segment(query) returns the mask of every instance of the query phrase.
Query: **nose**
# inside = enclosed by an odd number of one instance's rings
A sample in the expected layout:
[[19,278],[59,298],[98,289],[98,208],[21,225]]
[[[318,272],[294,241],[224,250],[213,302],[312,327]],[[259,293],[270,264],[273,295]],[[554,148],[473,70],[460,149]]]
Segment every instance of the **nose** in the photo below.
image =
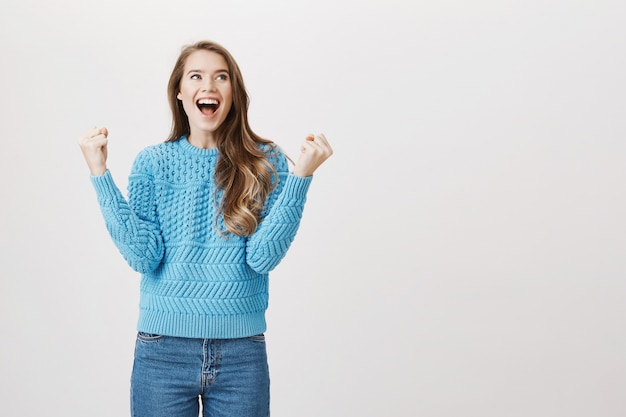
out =
[[206,81],[203,85],[202,91],[214,91],[215,89],[215,84],[214,80],[207,76]]

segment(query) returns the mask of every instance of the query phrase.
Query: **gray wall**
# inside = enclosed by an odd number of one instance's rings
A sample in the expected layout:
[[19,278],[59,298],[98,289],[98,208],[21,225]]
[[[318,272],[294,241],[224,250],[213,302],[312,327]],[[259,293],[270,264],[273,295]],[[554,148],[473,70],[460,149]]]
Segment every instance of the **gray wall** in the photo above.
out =
[[293,156],[306,134],[325,132],[336,152],[315,176],[299,234],[288,256],[271,276],[268,342],[272,380],[272,416],[521,416],[626,416],[625,250],[626,64],[625,4],[617,1],[398,1],[180,1],[4,0],[0,17],[2,120],[0,235],[0,415],[128,416],[128,391],[137,312],[139,277],[124,262],[106,232],[76,139],[91,125],[107,126],[110,132],[109,167],[122,191],[136,152],[165,138],[171,125],[164,88],[180,46],[205,37],[223,43],[238,59],[251,95],[250,122],[258,134],[273,139]]

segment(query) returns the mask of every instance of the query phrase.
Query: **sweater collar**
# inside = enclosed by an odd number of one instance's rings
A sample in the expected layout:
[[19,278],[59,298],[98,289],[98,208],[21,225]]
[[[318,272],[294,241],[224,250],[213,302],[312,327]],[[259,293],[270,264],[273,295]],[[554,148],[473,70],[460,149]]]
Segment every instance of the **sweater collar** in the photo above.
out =
[[200,156],[212,156],[216,155],[220,152],[217,147],[215,148],[205,149],[196,147],[189,143],[187,136],[181,136],[180,141],[181,145],[185,152],[188,152]]

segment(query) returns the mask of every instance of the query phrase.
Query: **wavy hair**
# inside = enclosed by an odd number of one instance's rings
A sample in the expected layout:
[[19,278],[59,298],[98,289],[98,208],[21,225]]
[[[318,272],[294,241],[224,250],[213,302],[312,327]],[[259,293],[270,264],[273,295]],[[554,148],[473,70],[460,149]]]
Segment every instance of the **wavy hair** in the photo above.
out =
[[[216,132],[217,147],[220,155],[215,172],[216,198],[219,215],[224,219],[226,229],[219,233],[230,233],[241,236],[249,236],[255,231],[259,223],[266,198],[275,186],[278,179],[275,167],[269,162],[270,156],[275,155],[277,151],[275,144],[256,135],[249,126],[248,117],[249,96],[245,88],[240,69],[231,54],[219,44],[209,41],[200,41],[183,48],[172,71],[168,85],[168,99],[173,118],[171,131],[166,142],[173,142],[190,133],[189,121],[181,102],[177,97],[187,58],[195,51],[204,50],[220,54],[225,60],[228,66],[232,91],[232,105],[227,117]],[[218,190],[222,195],[217,198]]]

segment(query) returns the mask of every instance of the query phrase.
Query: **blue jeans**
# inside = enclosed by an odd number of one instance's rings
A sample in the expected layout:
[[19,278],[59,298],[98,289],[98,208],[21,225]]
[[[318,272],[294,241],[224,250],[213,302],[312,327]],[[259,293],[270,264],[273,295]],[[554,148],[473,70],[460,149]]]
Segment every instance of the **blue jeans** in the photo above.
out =
[[131,416],[136,417],[198,417],[202,408],[202,417],[269,417],[269,373],[264,335],[260,335],[239,339],[195,339],[153,335],[139,332],[137,337],[131,383]]

